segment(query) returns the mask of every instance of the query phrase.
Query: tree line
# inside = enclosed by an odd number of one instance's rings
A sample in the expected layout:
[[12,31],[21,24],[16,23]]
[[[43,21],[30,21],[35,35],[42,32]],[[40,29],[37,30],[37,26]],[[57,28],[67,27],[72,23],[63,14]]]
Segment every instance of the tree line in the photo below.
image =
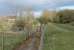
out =
[[[66,10],[54,11],[47,11],[47,10],[43,12],[42,16],[39,18],[40,21],[46,23],[49,22],[58,23],[65,24],[69,24],[74,25],[74,10],[64,9]],[[44,21],[42,21],[42,20],[43,20]]]
[[[22,16],[17,17],[19,18],[19,21],[16,17],[16,22],[15,26],[19,28],[19,30],[24,29],[24,27],[27,27],[28,31],[32,26],[34,23],[36,25],[38,23],[42,24],[40,25],[44,24],[48,24],[49,22],[54,23],[68,24],[74,25],[74,10],[65,9],[65,10],[56,11],[52,10],[54,11],[50,11],[46,9],[44,10],[43,11],[40,17],[36,18],[35,19],[32,13],[31,15],[29,10],[26,16],[24,14],[23,18]],[[33,17],[32,18],[32,16],[33,16]]]
[[70,10],[66,9],[64,10],[58,11],[56,15],[55,20],[54,22],[66,24],[67,23],[73,23],[74,21],[74,10]]

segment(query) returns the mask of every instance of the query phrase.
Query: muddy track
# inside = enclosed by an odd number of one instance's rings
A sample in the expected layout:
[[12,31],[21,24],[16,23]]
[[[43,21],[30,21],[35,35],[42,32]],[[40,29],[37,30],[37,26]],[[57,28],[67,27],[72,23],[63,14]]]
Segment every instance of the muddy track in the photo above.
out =
[[36,32],[30,36],[18,46],[12,50],[38,50],[40,43],[41,33],[40,32]]

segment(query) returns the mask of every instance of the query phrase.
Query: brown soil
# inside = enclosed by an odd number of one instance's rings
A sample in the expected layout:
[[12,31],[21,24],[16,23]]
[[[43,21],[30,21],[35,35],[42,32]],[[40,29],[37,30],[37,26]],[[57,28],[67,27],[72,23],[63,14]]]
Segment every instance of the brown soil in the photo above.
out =
[[38,50],[40,42],[40,35],[41,37],[40,33],[35,33],[35,35],[32,35],[30,36],[20,44],[20,45],[13,49],[14,50]]

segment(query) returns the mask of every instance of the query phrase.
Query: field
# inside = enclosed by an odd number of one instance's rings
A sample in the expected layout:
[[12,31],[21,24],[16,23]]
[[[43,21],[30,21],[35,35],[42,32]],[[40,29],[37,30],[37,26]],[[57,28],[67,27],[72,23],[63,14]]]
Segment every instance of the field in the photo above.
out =
[[22,41],[26,39],[25,33],[20,33],[22,34],[17,33],[13,34],[15,33],[11,34],[13,33],[0,33],[0,50],[13,50],[13,47],[14,49],[16,45],[19,45]]
[[2,34],[0,34],[0,50],[2,50]]
[[50,24],[46,26],[45,34],[44,39],[44,46],[43,50],[74,50],[74,26],[73,26],[66,24],[54,24],[50,23]]

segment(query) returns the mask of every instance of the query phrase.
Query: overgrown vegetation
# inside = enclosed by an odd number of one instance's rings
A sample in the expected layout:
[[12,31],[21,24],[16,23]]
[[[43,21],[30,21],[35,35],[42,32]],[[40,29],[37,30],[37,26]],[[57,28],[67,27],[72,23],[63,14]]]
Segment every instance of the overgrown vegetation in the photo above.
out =
[[1,43],[0,47],[1,45],[0,50],[2,49],[5,50],[13,50],[13,48],[14,48],[22,42],[24,41],[22,40],[26,40],[26,36],[27,37],[25,33],[20,33],[22,34],[16,33],[0,33],[0,45]]

